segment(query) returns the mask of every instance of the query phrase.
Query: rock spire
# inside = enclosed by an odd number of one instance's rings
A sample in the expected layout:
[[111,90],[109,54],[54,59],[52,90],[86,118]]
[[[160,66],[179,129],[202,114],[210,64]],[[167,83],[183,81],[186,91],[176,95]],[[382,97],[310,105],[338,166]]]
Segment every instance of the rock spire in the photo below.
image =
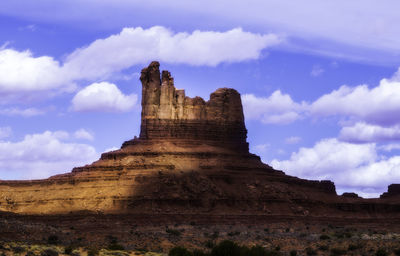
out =
[[159,62],[153,62],[147,67],[142,70],[140,79],[142,83],[142,107],[140,140],[167,139],[199,140],[211,143],[216,143],[235,150],[248,152],[248,143],[246,142],[247,132],[244,122],[244,117],[240,95],[236,90],[227,88],[221,88],[210,95],[210,101],[205,101],[200,97],[196,97],[192,98],[185,96],[185,91],[176,89],[174,85],[174,80],[171,76],[170,72],[164,70],[160,75]]

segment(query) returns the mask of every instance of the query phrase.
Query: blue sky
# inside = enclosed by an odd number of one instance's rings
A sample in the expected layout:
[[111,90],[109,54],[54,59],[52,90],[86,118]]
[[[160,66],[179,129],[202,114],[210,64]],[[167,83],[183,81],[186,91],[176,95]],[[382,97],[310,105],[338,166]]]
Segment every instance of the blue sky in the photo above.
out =
[[329,179],[335,182],[338,192],[354,191],[366,197],[378,196],[390,183],[400,183],[400,21],[398,1],[377,2],[368,0],[302,1],[255,0],[245,1],[184,1],[68,0],[49,1],[1,0],[0,8],[0,179],[35,179],[69,171],[73,167],[93,162],[103,152],[120,146],[122,142],[138,135],[140,122],[140,70],[153,60],[159,60],[162,68],[170,71],[174,77],[176,87],[186,89],[187,95],[208,98],[210,93],[220,87],[236,88],[242,95],[249,141],[252,152],[260,155],[265,162],[289,174],[309,179]]

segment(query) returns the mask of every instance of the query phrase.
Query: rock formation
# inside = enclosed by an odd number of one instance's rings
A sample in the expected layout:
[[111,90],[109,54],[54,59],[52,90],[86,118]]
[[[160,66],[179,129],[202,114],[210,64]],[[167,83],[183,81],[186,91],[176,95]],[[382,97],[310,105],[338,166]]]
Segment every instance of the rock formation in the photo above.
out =
[[234,89],[223,88],[219,89],[210,95],[210,100],[206,102],[201,97],[190,98],[185,95],[185,90],[176,90],[173,79],[168,71],[163,71],[160,79],[159,62],[152,62],[148,67],[142,70],[140,79],[142,83],[142,107],[140,139],[145,140],[192,140],[205,142],[214,145],[223,145],[239,152],[248,152],[248,145],[246,141],[247,131],[245,126],[240,94]]
[[174,218],[178,215],[183,216],[205,216],[208,220],[229,214],[238,218],[245,216],[276,216],[348,218],[378,218],[398,217],[400,212],[398,202],[387,199],[363,199],[352,195],[337,196],[334,184],[329,181],[310,181],[289,176],[261,162],[259,156],[249,153],[240,95],[236,90],[225,88],[219,89],[211,94],[209,102],[199,97],[192,98],[186,97],[184,91],[175,88],[173,79],[168,71],[159,72],[159,62],[153,62],[141,72],[142,92],[142,108],[140,137],[124,142],[120,150],[104,153],[98,161],[86,166],[74,168],[72,172],[56,176],[43,180],[21,181],[0,181],[0,211],[24,214],[86,214],[90,213],[117,214],[131,214],[151,216],[166,214]]
[[392,184],[388,186],[388,191],[384,193],[379,197],[381,198],[388,198],[399,197],[400,195],[400,184]]
[[359,198],[358,194],[351,192],[346,192],[342,194],[342,197],[353,198]]

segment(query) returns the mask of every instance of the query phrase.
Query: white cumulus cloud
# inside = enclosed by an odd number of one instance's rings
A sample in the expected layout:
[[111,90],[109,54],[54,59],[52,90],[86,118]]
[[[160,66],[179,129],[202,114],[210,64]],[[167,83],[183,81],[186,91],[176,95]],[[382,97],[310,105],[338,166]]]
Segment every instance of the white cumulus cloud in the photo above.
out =
[[342,86],[340,88],[322,96],[311,104],[310,111],[313,116],[344,116],[357,118],[366,122],[375,124],[386,125],[384,126],[400,123],[400,115],[398,115],[400,108],[400,82],[390,79],[382,79],[377,87],[370,88],[366,85],[362,85],[354,87]]
[[52,132],[46,131],[42,133],[26,135],[23,140],[15,142],[11,141],[0,141],[0,179],[30,179],[45,178],[56,174],[68,172],[74,167],[90,163],[98,158],[98,154],[92,146],[85,144],[74,143],[66,141],[70,138],[69,132],[61,131]]
[[47,56],[34,57],[32,53],[28,50],[20,52],[12,49],[0,49],[0,95],[5,95],[26,94],[30,92],[41,92],[56,89],[69,90],[73,89],[74,86],[71,81],[62,69],[59,62],[54,59],[54,58]]
[[8,137],[12,134],[12,130],[10,126],[9,128],[8,126],[6,127],[0,127],[0,139],[3,139]]
[[392,78],[393,81],[400,81],[400,68],[398,68],[397,73],[396,71]]
[[270,146],[270,144],[266,143],[264,144],[259,144],[252,147],[252,151],[256,151],[254,152],[261,154],[265,153],[269,148]]
[[35,108],[29,108],[23,109],[16,107],[10,107],[12,108],[8,108],[0,109],[0,115],[13,116],[31,117],[34,116],[43,115],[45,112],[42,110]]
[[355,60],[368,60],[372,63],[397,63],[400,50],[400,18],[397,11],[400,7],[400,3],[396,0],[379,1],[363,0],[342,0],[328,1],[314,0],[300,1],[262,0],[234,1],[223,0],[217,1],[210,0],[194,1],[171,0],[167,1],[152,0],[142,1],[92,1],[58,0],[56,5],[52,0],[33,1],[29,0],[1,0],[0,5],[0,13],[6,16],[17,17],[22,20],[39,21],[52,24],[61,23],[69,26],[93,28],[107,30],[137,23],[136,19],[131,18],[134,12],[143,23],[150,24],[164,22],[172,27],[182,26],[182,16],[187,27],[208,26],[215,24],[225,27],[233,24],[238,25],[244,24],[261,31],[278,31],[300,40],[292,40],[291,45],[292,49]]
[[400,144],[398,143],[391,143],[383,145],[382,145],[378,147],[378,149],[388,152],[390,152],[394,150],[400,150]]
[[3,102],[23,98],[25,102],[29,98],[49,96],[62,92],[72,92],[76,90],[76,83],[81,80],[92,81],[105,78],[113,75],[117,77],[130,77],[125,75],[120,75],[120,72],[137,64],[144,65],[155,59],[165,63],[176,63],[200,66],[215,66],[221,63],[231,63],[261,58],[263,49],[279,44],[283,40],[275,34],[260,34],[243,31],[240,27],[223,32],[215,31],[204,31],[196,30],[190,33],[184,32],[176,32],[161,26],[155,26],[150,28],[132,27],[124,28],[121,32],[102,39],[95,40],[87,46],[79,48],[67,55],[64,61],[59,61],[50,56],[35,56],[30,50],[20,51],[8,48],[6,44],[0,48],[0,96]]
[[[355,129],[361,129],[361,123],[369,124],[369,132],[373,126],[375,133],[389,132],[389,130],[397,129],[395,125],[400,125],[400,96],[400,69],[390,78],[381,80],[379,85],[370,88],[368,85],[361,85],[352,87],[344,85],[335,90],[323,95],[312,102],[297,102],[292,99],[290,95],[283,93],[279,90],[275,91],[268,97],[260,97],[253,94],[246,94],[242,96],[243,105],[246,118],[258,120],[267,124],[287,124],[306,117],[320,118],[321,117],[337,117],[345,120],[359,123],[355,128],[345,127],[342,131],[344,138]],[[364,124],[364,132],[367,128]]]
[[83,139],[91,141],[95,140],[94,139],[94,135],[90,132],[82,128],[74,132],[74,137],[78,139]]
[[243,94],[242,99],[245,116],[248,119],[259,120],[266,124],[287,124],[302,118],[301,114],[305,111],[307,107],[306,103],[297,103],[293,101],[289,94],[282,94],[281,91],[277,90],[268,97],[258,97],[252,94]]
[[296,136],[292,136],[285,139],[285,141],[286,144],[295,144],[299,143],[302,139],[301,137]]
[[398,125],[388,127],[384,127],[377,125],[373,125],[362,122],[359,122],[352,126],[347,126],[342,128],[339,136],[340,140],[344,141],[357,143],[376,142],[393,141],[400,140],[400,126]]
[[386,158],[378,154],[378,148],[375,143],[361,144],[354,144],[346,142],[341,142],[334,138],[320,140],[311,148],[302,147],[296,152],[292,153],[290,159],[286,160],[280,160],[274,159],[270,164],[275,168],[283,170],[289,174],[308,179],[316,179],[323,180],[328,179],[334,181],[337,187],[339,193],[349,191],[353,191],[367,197],[375,197],[386,191],[389,184],[400,182],[400,172],[398,172],[400,165],[400,156],[395,156]]
[[318,65],[314,65],[310,73],[311,76],[316,77],[317,77],[323,74],[325,71],[322,67]]
[[244,31],[240,28],[236,28],[225,32],[209,31],[201,31],[197,30],[190,33],[182,32],[176,33],[162,26],[155,26],[148,29],[144,29],[140,27],[132,28],[125,28],[118,34],[112,35],[104,39],[100,39],[95,41],[88,46],[76,50],[67,57],[64,68],[76,78],[103,78],[114,72],[120,71],[136,64],[146,64],[153,60],[157,60],[168,63],[177,63],[193,65],[198,65],[215,66],[223,62],[239,62],[247,60],[258,59],[261,55],[261,51],[266,48],[280,43],[282,41],[276,34],[256,34]]
[[125,112],[133,109],[137,101],[137,95],[135,94],[125,95],[120,91],[116,85],[111,83],[105,82],[99,83],[94,83],[86,87],[81,90],[73,97],[72,102],[72,110],[77,111],[95,111],[118,112]]

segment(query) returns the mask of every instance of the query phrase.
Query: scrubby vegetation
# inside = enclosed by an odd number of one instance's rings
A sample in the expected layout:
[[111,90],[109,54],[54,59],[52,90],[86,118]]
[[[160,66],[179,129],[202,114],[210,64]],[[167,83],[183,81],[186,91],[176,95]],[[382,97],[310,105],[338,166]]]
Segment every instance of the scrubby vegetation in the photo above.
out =
[[195,225],[189,224],[183,225],[163,226],[159,227],[154,226],[147,230],[142,227],[130,226],[126,231],[112,235],[92,234],[97,236],[97,241],[86,234],[76,233],[72,237],[70,228],[65,232],[58,232],[54,230],[40,237],[38,244],[34,244],[18,242],[0,241],[0,256],[10,256],[14,255],[25,256],[161,256],[226,256],[303,256],[324,255],[335,256],[346,255],[385,256],[400,255],[400,233],[379,231],[374,230],[329,226],[317,227],[310,225],[305,225],[301,228],[284,225],[274,225],[258,227],[253,225],[236,225],[208,227],[198,223]]
[[268,250],[258,245],[250,247],[240,245],[232,241],[228,240],[225,240],[214,246],[210,252],[206,252],[199,250],[189,251],[188,249],[181,247],[175,247],[171,249],[168,255],[171,256],[213,256],[277,256],[282,254],[277,250]]
[[167,228],[166,231],[166,233],[176,236],[180,236],[181,235],[181,231],[176,229]]

